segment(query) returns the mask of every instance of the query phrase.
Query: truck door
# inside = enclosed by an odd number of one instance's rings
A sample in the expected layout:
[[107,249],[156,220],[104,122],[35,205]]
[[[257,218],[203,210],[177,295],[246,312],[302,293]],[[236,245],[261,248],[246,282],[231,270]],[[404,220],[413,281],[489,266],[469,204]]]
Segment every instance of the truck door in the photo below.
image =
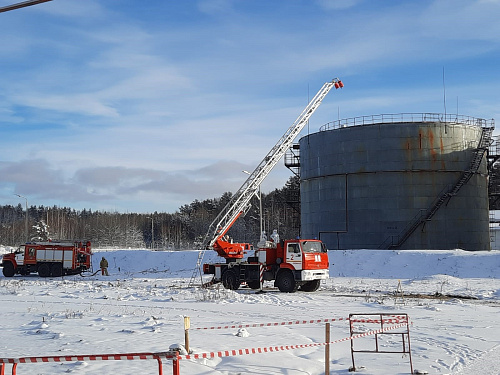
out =
[[286,256],[286,262],[294,266],[295,270],[302,270],[302,253],[301,248],[299,243],[288,243],[287,245]]
[[36,264],[36,248],[32,246],[25,246],[24,259],[24,264]]

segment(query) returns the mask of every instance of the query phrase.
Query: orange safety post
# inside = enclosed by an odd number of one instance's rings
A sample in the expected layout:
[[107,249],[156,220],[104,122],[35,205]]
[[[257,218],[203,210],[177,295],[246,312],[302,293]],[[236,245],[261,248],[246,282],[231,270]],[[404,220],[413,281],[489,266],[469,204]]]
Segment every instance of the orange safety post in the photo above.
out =
[[159,375],[163,375],[163,367],[161,357],[157,357],[158,366],[160,367],[158,367],[159,371]]
[[[5,375],[5,370],[7,366],[7,363],[3,362],[5,363],[0,363],[0,375]],[[12,371],[12,375],[16,375],[16,371],[17,363],[13,363]]]
[[180,375],[180,361],[178,357],[179,355],[177,351],[174,351],[174,352],[170,354],[173,354],[172,362],[173,366],[173,375]]

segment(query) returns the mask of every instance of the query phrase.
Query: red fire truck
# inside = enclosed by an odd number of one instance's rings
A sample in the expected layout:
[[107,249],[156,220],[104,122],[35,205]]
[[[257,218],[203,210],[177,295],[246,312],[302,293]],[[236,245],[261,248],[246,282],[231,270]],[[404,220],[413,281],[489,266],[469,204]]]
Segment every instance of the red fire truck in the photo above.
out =
[[[203,264],[203,273],[214,275],[212,282],[202,284],[203,286],[215,283],[222,282],[225,288],[237,290],[244,281],[251,289],[261,289],[264,281],[274,281],[279,290],[283,292],[293,292],[297,290],[312,292],[317,290],[321,281],[329,277],[329,261],[326,247],[321,241],[314,239],[278,240],[269,241],[262,237],[254,256],[250,256],[244,261],[244,255],[253,247],[247,243],[235,243],[227,237],[227,232],[238,218],[247,213],[251,205],[250,201],[252,197],[256,196],[260,198],[260,185],[277,163],[283,157],[312,115],[332,88],[341,88],[345,86],[340,79],[336,78],[329,82],[326,82],[296,120],[264,158],[218,215],[211,224],[203,242],[203,249],[214,249],[220,257],[225,260],[220,262]],[[199,252],[196,266],[191,278],[189,285],[193,285],[198,272],[201,267],[205,250]]]
[[30,242],[22,245],[15,251],[9,254],[5,254],[2,259],[3,273],[4,277],[11,277],[16,274],[25,275],[36,272],[42,277],[57,277],[65,275],[69,275],[78,274],[91,268],[91,256],[92,254],[90,241],[51,241],[47,242]]
[[[328,279],[329,275],[329,262],[326,248],[322,242],[318,240],[295,239],[283,241],[276,243],[269,241],[263,241],[259,244],[254,256],[250,256],[246,261],[239,258],[246,252],[242,246],[241,251],[230,256],[223,252],[224,248],[219,249],[218,253],[225,258],[227,262],[222,262],[203,265],[203,273],[215,275],[212,282],[222,282],[223,286],[228,289],[237,290],[244,281],[251,289],[260,289],[262,281],[275,281],[275,285],[282,292],[294,292],[298,289],[307,292],[314,292],[319,288],[321,280]],[[236,245],[244,245],[246,244],[232,244]]]

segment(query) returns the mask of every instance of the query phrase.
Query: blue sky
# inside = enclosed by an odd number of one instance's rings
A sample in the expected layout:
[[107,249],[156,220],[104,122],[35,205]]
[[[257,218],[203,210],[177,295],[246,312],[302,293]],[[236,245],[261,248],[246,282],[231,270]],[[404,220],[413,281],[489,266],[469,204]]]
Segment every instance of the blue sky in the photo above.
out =
[[[241,170],[253,170],[296,118],[323,83],[339,76],[345,84],[345,89],[330,92],[302,134],[317,131],[324,123],[341,118],[386,113],[415,112],[443,112],[446,97],[446,112],[498,120],[500,112],[500,29],[498,0],[422,0],[418,1],[330,0],[201,0],[197,1],[135,0],[55,0],[45,3],[0,14],[0,204],[25,204],[15,193],[27,197],[29,204],[128,212],[176,211],[181,205],[237,190],[247,177]],[[282,186],[291,174],[280,162],[261,187],[264,193]],[[1,7],[20,0],[0,0]]]

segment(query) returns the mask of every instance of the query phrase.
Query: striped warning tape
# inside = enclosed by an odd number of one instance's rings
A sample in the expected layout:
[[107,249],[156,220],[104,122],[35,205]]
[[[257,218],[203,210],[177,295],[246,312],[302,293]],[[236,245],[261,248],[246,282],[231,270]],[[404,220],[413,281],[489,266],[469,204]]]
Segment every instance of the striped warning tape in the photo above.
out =
[[387,319],[347,319],[351,322],[356,323],[375,323],[379,324],[382,323],[391,324],[395,324],[408,321],[408,319],[401,317],[403,318]]
[[88,361],[126,360],[143,360],[163,358],[172,359],[175,355],[175,353],[169,352],[160,352],[158,353],[137,353],[115,354],[87,355],[59,356],[24,357],[18,358],[0,358],[0,363],[32,363],[65,362]]
[[337,321],[348,321],[348,318],[335,318],[333,319],[306,320],[300,320],[284,322],[264,323],[249,324],[235,325],[217,326],[211,327],[200,327],[194,329],[196,330],[214,330],[229,329],[240,328],[259,327],[282,326],[288,325],[307,324],[328,322]]
[[176,358],[172,360],[191,359],[205,359],[226,357],[243,355],[254,354],[258,354],[276,352],[297,349],[315,347],[324,346],[328,344],[333,344],[351,340],[371,335],[377,334],[407,326],[407,322],[380,329],[367,332],[329,342],[319,343],[313,343],[297,345],[276,346],[268,347],[245,349],[232,350],[186,355],[180,355]]
[[210,327],[201,327],[193,328],[196,330],[217,330],[228,329],[251,328],[260,327],[283,326],[289,325],[308,324],[313,324],[330,322],[339,321],[348,321],[366,323],[379,323],[396,324],[407,321],[407,316],[402,316],[395,315],[388,319],[358,319],[354,320],[347,318],[332,318],[328,319],[308,320],[300,320],[284,322],[264,323],[247,324],[237,325],[216,326]]
[[[400,328],[408,325],[408,321],[407,316],[390,316],[395,319],[384,319],[380,320],[372,319],[355,319],[356,322],[378,323],[382,322],[394,325],[377,330],[370,331],[341,339],[330,342],[268,347],[214,352],[190,355],[178,356],[176,352],[138,353],[112,354],[88,355],[58,356],[25,357],[15,358],[0,358],[0,364],[6,363],[15,364],[19,363],[62,362],[89,361],[126,360],[142,360],[155,359],[157,360],[162,358],[175,360],[180,359],[196,359],[222,357],[250,354],[266,353],[312,347],[323,346],[327,344],[333,344]],[[277,323],[266,323],[260,324],[231,326],[202,328],[197,329],[215,329],[232,328],[255,327],[318,323],[336,321],[349,321],[349,318],[334,318],[332,319],[326,319],[303,321],[296,321]]]

